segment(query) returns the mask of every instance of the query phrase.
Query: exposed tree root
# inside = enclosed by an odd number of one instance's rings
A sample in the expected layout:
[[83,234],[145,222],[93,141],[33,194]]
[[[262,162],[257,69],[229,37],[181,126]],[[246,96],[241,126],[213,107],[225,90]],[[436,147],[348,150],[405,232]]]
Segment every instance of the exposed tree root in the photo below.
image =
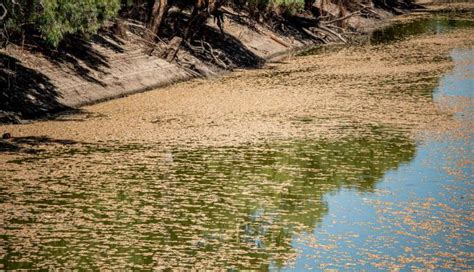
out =
[[231,70],[231,67],[225,62],[232,63],[223,54],[217,53],[209,43],[203,40],[200,40],[201,45],[199,46],[192,45],[191,43],[185,40],[184,41],[185,45],[191,50],[196,53],[205,57],[221,68],[228,70]]

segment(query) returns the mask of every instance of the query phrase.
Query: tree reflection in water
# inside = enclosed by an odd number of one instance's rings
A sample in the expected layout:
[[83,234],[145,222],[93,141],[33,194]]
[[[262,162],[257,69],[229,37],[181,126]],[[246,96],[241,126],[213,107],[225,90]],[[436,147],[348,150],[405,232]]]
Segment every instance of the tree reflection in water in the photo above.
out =
[[374,127],[372,134],[361,137],[344,137],[338,140],[298,140],[237,147],[188,149],[147,144],[97,146],[84,144],[53,149],[34,155],[25,154],[20,160],[13,161],[7,166],[12,170],[0,172],[0,204],[4,213],[0,216],[1,228],[0,264],[6,269],[63,267],[88,269],[111,268],[219,267],[268,269],[270,263],[279,267],[295,258],[290,239],[297,233],[310,232],[320,224],[330,208],[325,202],[324,195],[348,187],[355,191],[370,192],[387,171],[411,160],[415,153],[415,144],[401,133]]

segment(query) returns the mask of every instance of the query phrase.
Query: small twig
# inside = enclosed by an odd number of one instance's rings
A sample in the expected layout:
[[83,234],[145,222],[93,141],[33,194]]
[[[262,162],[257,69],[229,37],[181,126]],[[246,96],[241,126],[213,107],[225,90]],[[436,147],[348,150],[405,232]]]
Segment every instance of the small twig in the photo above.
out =
[[317,19],[321,20],[326,19],[332,17],[330,15],[326,15],[324,16],[319,16]]

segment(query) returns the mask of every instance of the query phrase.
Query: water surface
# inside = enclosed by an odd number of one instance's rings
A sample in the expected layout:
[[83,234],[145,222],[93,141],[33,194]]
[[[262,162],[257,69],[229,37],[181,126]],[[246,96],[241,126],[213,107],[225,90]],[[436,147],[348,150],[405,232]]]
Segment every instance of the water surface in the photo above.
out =
[[474,144],[473,124],[474,96],[474,50],[454,50],[450,55],[456,63],[453,71],[443,76],[438,87],[434,91],[434,99],[439,103],[447,103],[446,98],[452,102],[460,99],[466,102],[466,108],[455,116],[463,123],[457,129],[436,137],[432,136],[416,145],[416,150],[408,163],[402,163],[399,168],[386,171],[370,193],[343,188],[336,193],[328,194],[323,198],[331,210],[318,227],[309,232],[293,236],[292,246],[299,251],[295,264],[289,266],[284,270],[328,269],[353,270],[394,269],[472,269],[474,262],[474,239],[471,232],[474,228],[472,197],[474,186],[473,178]]
[[460,19],[453,19],[448,17],[441,16],[437,17],[433,17],[416,19],[409,22],[403,22],[395,23],[389,26],[378,29],[371,33],[370,38],[370,43],[375,45],[380,44],[399,41],[416,35],[427,34],[432,34],[439,35],[456,29],[465,28],[470,28],[474,27],[474,20]]
[[[450,54],[455,66],[441,78],[402,64],[415,72],[401,79],[392,70],[363,82],[360,75],[347,72],[346,62],[352,55],[348,53],[334,82],[321,69],[318,57],[297,60],[285,70],[268,70],[246,80],[255,90],[248,96],[263,95],[259,90],[274,86],[288,89],[291,99],[310,104],[310,97],[334,107],[301,108],[300,114],[276,116],[291,129],[297,128],[304,137],[262,138],[247,144],[193,145],[178,141],[126,141],[102,139],[98,141],[60,140],[46,136],[19,136],[11,142],[1,142],[0,149],[8,159],[0,170],[0,269],[21,269],[77,268],[84,270],[114,269],[207,268],[281,270],[326,269],[355,270],[432,268],[473,269],[473,182],[473,122],[474,50],[454,49]],[[420,112],[405,106],[411,104],[438,107],[453,105],[458,109],[450,118],[458,125],[449,130],[438,133],[427,131],[425,137],[416,138],[406,129],[414,125]],[[184,114],[171,119],[145,120],[143,127],[165,131],[169,123],[190,123]],[[318,89],[310,88],[297,92],[317,72],[328,81],[327,91],[311,96]],[[104,114],[90,120],[72,121],[71,130],[83,122],[90,131],[105,118],[107,122],[115,117]],[[349,107],[336,115],[336,97],[342,97]],[[365,119],[349,112],[362,110],[363,106],[369,107],[366,113],[376,117]],[[325,126],[324,136],[311,137],[311,127]],[[62,134],[68,122],[38,124],[58,129]],[[232,123],[237,110],[231,107],[232,117],[223,114],[227,123]],[[415,51],[415,60],[431,63],[430,55],[424,59]],[[283,98],[278,110],[287,110],[282,105],[291,104],[289,99]],[[242,116],[253,121],[252,108]],[[326,111],[331,115],[318,118],[318,113]],[[343,84],[348,84],[351,92],[342,91]],[[259,110],[268,106],[257,100]],[[390,115],[381,115],[385,109],[391,110]],[[219,125],[209,121],[206,128]],[[335,90],[327,101],[325,95]],[[360,99],[368,104],[353,103]],[[34,128],[35,124],[17,129]],[[271,94],[284,91],[271,89]],[[120,108],[132,112],[136,108]],[[358,65],[370,73],[370,68]]]

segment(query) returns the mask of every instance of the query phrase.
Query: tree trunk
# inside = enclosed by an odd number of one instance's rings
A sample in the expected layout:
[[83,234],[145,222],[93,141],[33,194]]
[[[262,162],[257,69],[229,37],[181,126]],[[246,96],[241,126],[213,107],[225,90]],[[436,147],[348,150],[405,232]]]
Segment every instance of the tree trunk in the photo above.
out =
[[146,35],[146,39],[152,42],[154,42],[155,41],[159,31],[160,26],[165,16],[165,13],[167,4],[167,0],[155,0],[153,5],[151,14],[147,24],[148,32]]
[[192,33],[202,19],[200,17],[208,18],[204,15],[204,11],[201,11],[202,7],[195,5],[192,12],[183,34],[183,39],[187,41],[189,41],[192,37]]
[[[226,0],[196,0],[194,8],[189,20],[187,26],[184,31],[183,38],[184,40],[189,41],[194,33],[195,30],[203,26],[208,18],[212,15],[217,15],[218,9],[223,5]],[[222,26],[220,25],[219,27],[222,32]],[[220,21],[219,24],[223,24]]]

